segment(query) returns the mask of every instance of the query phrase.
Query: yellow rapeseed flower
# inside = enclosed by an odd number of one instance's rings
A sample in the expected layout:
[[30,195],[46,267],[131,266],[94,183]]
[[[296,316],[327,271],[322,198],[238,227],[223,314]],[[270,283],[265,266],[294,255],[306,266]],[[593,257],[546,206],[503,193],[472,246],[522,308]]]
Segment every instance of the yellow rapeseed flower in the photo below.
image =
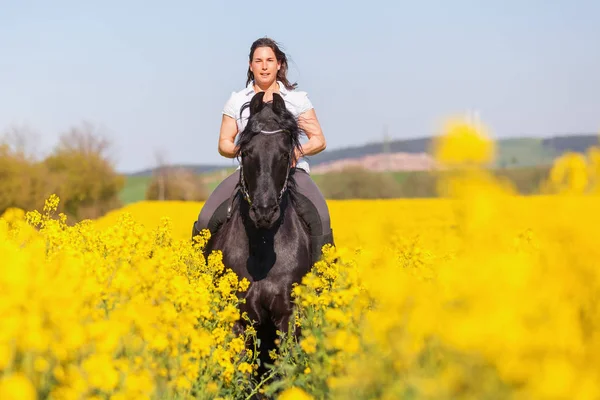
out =
[[277,399],[280,400],[311,400],[314,398],[301,389],[296,387],[292,387],[292,388],[287,389],[283,392],[281,394]]
[[484,127],[472,124],[460,119],[454,119],[447,122],[441,135],[435,139],[433,151],[436,160],[443,165],[450,166],[473,165],[478,166],[487,164],[493,161],[495,148],[494,143],[489,137]]
[[30,380],[22,373],[16,373],[3,376],[0,380],[0,399],[7,400],[34,400],[38,398],[35,388]]
[[308,354],[312,354],[312,353],[316,352],[316,348],[317,342],[316,338],[314,336],[310,335],[310,336],[303,338],[300,343],[300,348],[301,346],[302,350]]
[[238,366],[238,370],[243,373],[252,373],[253,371],[253,369],[251,365],[245,362],[243,362]]

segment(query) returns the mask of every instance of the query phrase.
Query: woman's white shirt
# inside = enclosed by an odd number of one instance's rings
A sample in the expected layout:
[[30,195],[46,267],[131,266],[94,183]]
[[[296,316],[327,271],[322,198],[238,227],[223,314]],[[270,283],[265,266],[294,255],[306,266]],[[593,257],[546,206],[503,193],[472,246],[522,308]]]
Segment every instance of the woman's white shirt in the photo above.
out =
[[[249,109],[245,108],[243,113],[241,113],[242,105],[250,101],[255,94],[253,86],[253,82],[250,82],[245,89],[236,92],[232,92],[223,109],[222,113],[235,119],[239,132],[243,131],[247,123],[249,115]],[[297,119],[299,115],[313,108],[313,106],[306,92],[293,90],[291,91],[286,89],[282,82],[278,81],[279,87],[279,93],[285,101],[286,107],[294,116]],[[300,158],[297,163],[296,167],[305,170],[308,174],[310,171],[309,164],[304,158]]]

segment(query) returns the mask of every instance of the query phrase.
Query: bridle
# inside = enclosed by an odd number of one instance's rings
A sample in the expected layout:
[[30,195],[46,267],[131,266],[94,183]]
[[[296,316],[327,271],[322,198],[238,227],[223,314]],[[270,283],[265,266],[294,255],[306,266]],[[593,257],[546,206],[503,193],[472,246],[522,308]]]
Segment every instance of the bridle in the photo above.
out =
[[[251,207],[252,203],[252,200],[249,193],[245,180],[243,169],[243,155],[242,157],[242,161],[240,164],[240,180],[237,186],[240,188],[242,195],[246,201]],[[286,175],[283,186],[278,196],[277,201],[279,203],[287,189],[288,189],[288,185],[294,148],[292,148],[289,155],[288,160],[288,166],[286,171]],[[288,131],[283,129],[277,129],[279,130],[269,131],[261,130],[260,133],[261,134],[269,135]],[[237,191],[234,191],[230,204],[228,208],[228,219],[230,218],[233,199]]]

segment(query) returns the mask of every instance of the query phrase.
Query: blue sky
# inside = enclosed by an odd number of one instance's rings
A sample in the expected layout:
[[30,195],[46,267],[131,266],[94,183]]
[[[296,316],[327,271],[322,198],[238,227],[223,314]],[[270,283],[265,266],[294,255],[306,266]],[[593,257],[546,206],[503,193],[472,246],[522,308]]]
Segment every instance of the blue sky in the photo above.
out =
[[37,148],[44,153],[56,144],[59,134],[84,121],[93,123],[113,140],[113,152],[119,171],[128,172],[152,166],[157,148],[173,163],[232,163],[216,152],[222,107],[232,91],[244,87],[249,47],[257,37],[270,36],[282,44],[292,60],[290,77],[309,93],[331,149],[381,140],[385,125],[392,138],[408,138],[436,134],[442,120],[474,108],[495,137],[538,136],[600,131],[600,1],[564,1],[388,1],[332,2],[305,0],[300,2],[201,1],[12,1],[0,0],[0,131],[12,126],[24,126],[38,134]]

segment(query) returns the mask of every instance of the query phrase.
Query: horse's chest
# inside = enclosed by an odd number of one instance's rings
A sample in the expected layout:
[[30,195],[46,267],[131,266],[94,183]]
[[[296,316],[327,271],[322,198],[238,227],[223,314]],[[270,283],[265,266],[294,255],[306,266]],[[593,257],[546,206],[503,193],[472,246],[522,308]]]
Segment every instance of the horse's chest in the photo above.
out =
[[308,238],[287,227],[273,236],[269,237],[238,235],[233,233],[242,231],[243,226],[234,224],[228,228],[229,232],[223,232],[222,241],[218,247],[223,249],[223,261],[226,267],[230,268],[240,276],[245,278],[252,282],[257,282],[268,279],[291,281],[298,281],[310,268],[310,259]]
[[309,270],[309,252],[306,250],[307,246],[302,246],[299,242],[285,243],[277,239],[271,243],[261,241],[258,243],[250,241],[243,243],[238,242],[238,250],[224,255],[224,263],[241,277],[245,277],[252,282],[256,282],[268,279],[277,279],[294,280],[299,278]]

